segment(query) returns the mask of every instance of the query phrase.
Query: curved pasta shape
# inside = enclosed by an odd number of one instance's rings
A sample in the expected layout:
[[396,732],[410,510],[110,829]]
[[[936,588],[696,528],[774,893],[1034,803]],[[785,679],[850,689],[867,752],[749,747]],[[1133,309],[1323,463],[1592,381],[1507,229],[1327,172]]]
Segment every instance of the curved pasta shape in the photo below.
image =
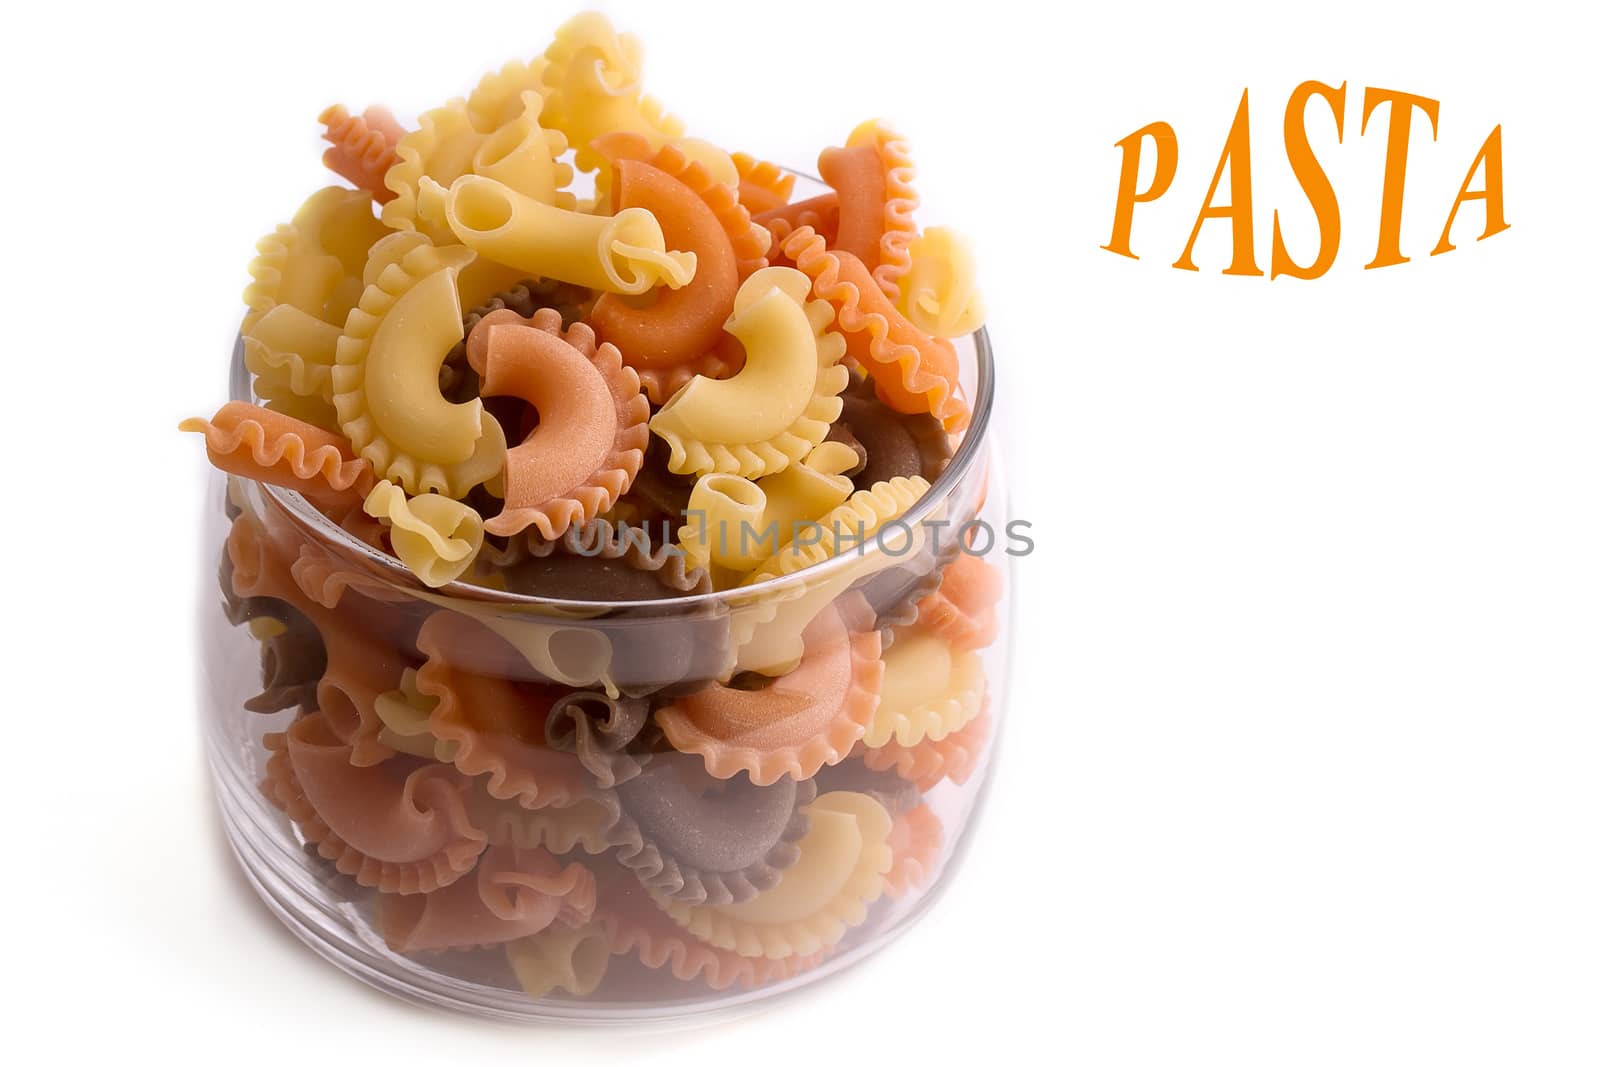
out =
[[863,749],[863,762],[870,768],[893,772],[926,793],[947,778],[958,785],[965,784],[980,764],[992,731],[992,719],[986,708],[969,723],[937,740],[926,738],[912,746],[902,746],[893,740],[882,746]]
[[883,655],[884,672],[880,700],[862,740],[870,750],[893,741],[903,747],[915,745],[926,738],[937,741],[968,724],[980,713],[987,683],[981,659],[973,652],[957,653],[939,636],[915,630],[899,634],[893,644]]
[[799,228],[808,227],[824,238],[830,248],[838,231],[840,206],[837,194],[829,192],[801,201],[780,205],[757,214],[754,219],[771,233],[773,244],[770,255],[774,263],[793,266],[792,260],[782,247],[787,238]]
[[546,739],[552,748],[573,753],[601,788],[612,788],[635,777],[649,760],[651,743],[660,736],[650,719],[649,703],[643,699],[610,697],[602,692],[578,690],[564,695],[554,703],[546,720]]
[[728,474],[707,474],[697,480],[685,508],[685,523],[679,528],[678,540],[691,566],[713,566],[738,573],[752,571],[795,537],[802,524],[815,521],[843,503],[852,492],[852,481],[840,473],[856,463],[855,452],[838,442],[822,442],[801,462],[754,482]]
[[786,239],[783,252],[812,280],[814,296],[827,302],[835,309],[839,329],[845,333],[849,355],[865,368],[873,380],[879,397],[894,410],[906,413],[929,412],[951,433],[964,429],[972,414],[960,395],[958,358],[949,341],[928,336],[905,319],[874,281],[862,261],[844,251],[829,251],[824,240],[809,227],[801,227]]
[[741,204],[753,215],[779,208],[788,203],[795,183],[795,176],[776,164],[760,160],[746,153],[736,152],[730,156],[737,175],[738,198]]
[[[887,528],[912,508],[930,489],[929,483],[920,477],[896,479],[853,494],[843,503],[817,520],[813,529],[800,532],[817,534],[815,540],[808,536],[798,537],[768,559],[745,580],[747,584],[787,575],[850,551],[865,552],[870,540],[882,540],[884,549],[895,548],[899,553],[880,552],[896,559],[909,553],[908,541],[898,537],[890,539]],[[909,531],[914,539],[917,531]]]
[[516,804],[497,801],[479,790],[469,800],[469,811],[474,823],[487,832],[491,844],[500,845],[510,844],[523,849],[542,848],[556,854],[567,854],[579,849],[591,856],[601,855],[613,846],[609,832],[616,822],[615,807],[588,796],[575,796],[569,804],[527,810]]
[[545,538],[558,538],[574,525],[592,522],[625,492],[641,466],[648,441],[648,403],[640,391],[637,375],[624,366],[614,345],[596,344],[593,331],[581,322],[563,332],[559,312],[543,308],[527,321],[508,310],[493,312],[480,321],[468,339],[467,358],[482,379],[481,396],[513,395],[526,401],[538,411],[539,425],[525,440],[510,449],[505,460],[504,509],[484,525],[489,532],[502,536],[517,535],[532,525]]
[[340,325],[361,295],[361,276],[368,249],[386,234],[382,223],[373,215],[372,198],[368,192],[329,186],[307,197],[289,224],[281,226],[257,243],[257,255],[248,267],[252,278],[243,295],[248,310],[240,330],[248,337],[257,319],[276,306],[288,304],[328,324]]
[[668,468],[677,473],[733,473],[750,479],[772,474],[805,457],[824,437],[841,410],[840,393],[848,382],[849,371],[838,363],[844,352],[844,341],[829,328],[832,317],[826,305],[805,299],[810,287],[803,275],[789,268],[771,267],[755,272],[740,288],[726,330],[744,344],[746,364],[733,378],[717,380],[697,376],[669,399],[650,421],[650,427],[672,450]]
[[660,284],[674,289],[687,284],[695,276],[696,262],[693,253],[668,250],[660,224],[648,210],[633,207],[609,216],[588,214],[540,202],[492,178],[468,174],[438,192],[443,217],[457,240],[493,261],[533,275],[552,278],[606,292],[639,295]]
[[884,895],[891,900],[897,900],[928,883],[932,878],[943,843],[943,825],[930,806],[923,804],[894,816],[888,842],[894,860],[885,877]]
[[926,413],[908,415],[896,412],[872,395],[869,387],[858,391],[853,388],[846,391],[839,421],[834,425],[845,427],[864,453],[865,461],[853,477],[856,486],[863,489],[899,477],[922,477],[931,483],[943,470],[952,454],[950,439],[938,421]]
[[665,113],[657,101],[641,93],[642,51],[633,34],[618,34],[604,15],[588,11],[569,20],[560,27],[544,56],[543,82],[548,99],[547,122],[564,133],[577,152],[575,161],[580,170],[591,171],[602,165],[602,160],[589,145],[603,134],[616,131],[636,133],[648,138],[654,147],[685,132],[681,122]]
[[743,779],[722,783],[708,776],[693,757],[663,753],[639,775],[612,792],[618,816],[607,832],[619,864],[633,871],[643,885],[661,898],[690,903],[728,903],[749,899],[775,885],[784,870],[800,857],[795,843],[810,826],[803,809],[817,794],[811,782],[785,779],[764,787]]
[[912,325],[930,336],[948,338],[973,332],[983,324],[985,313],[982,300],[977,288],[975,258],[968,243],[947,227],[930,227],[908,245],[909,268],[898,281],[896,307]]
[[873,770],[863,760],[852,757],[841,762],[821,768],[813,778],[820,793],[847,791],[866,794],[881,804],[892,817],[896,818],[923,803],[923,798],[914,784],[891,771]]
[[400,953],[458,951],[500,945],[540,933],[554,924],[579,925],[590,921],[595,905],[594,875],[578,864],[563,865],[546,851],[493,845],[484,852],[472,875],[436,890],[415,895],[382,895],[378,903],[377,925],[390,949]]
[[344,439],[323,429],[240,400],[224,404],[210,420],[191,418],[179,423],[180,431],[202,433],[209,461],[219,469],[235,475],[296,490],[316,499],[364,494],[372,484],[371,465],[351,454]]
[[269,713],[293,707],[315,708],[315,691],[327,667],[327,656],[319,631],[297,612],[287,613],[287,622],[264,616],[250,621],[250,632],[261,642],[260,655],[262,689],[244,702],[245,710]]
[[472,253],[459,247],[436,248],[422,241],[379,269],[345,324],[332,374],[335,407],[342,427],[356,451],[384,478],[395,481],[413,494],[435,490],[455,499],[499,473],[505,462],[504,432],[478,399],[455,405],[443,397],[438,386],[439,367],[462,334],[462,317],[455,281],[458,270],[472,259]]
[[580,926],[557,923],[534,935],[509,942],[506,946],[507,961],[518,982],[529,997],[537,999],[558,991],[581,997],[594,993],[604,979],[611,955],[610,938],[602,921],[593,921]]
[[618,210],[645,209],[659,221],[668,247],[687,250],[696,257],[693,282],[677,289],[657,293],[653,302],[644,307],[614,294],[601,294],[588,318],[601,339],[618,345],[626,363],[637,370],[652,402],[661,403],[696,374],[720,378],[732,370],[718,348],[724,322],[733,311],[738,284],[765,265],[770,236],[752,222],[730,187],[715,180],[705,166],[691,159],[673,143],[652,152],[646,139],[636,134],[611,133],[596,140],[592,146],[612,164],[614,205]]
[[289,815],[318,853],[360,884],[388,893],[411,894],[432,892],[459,879],[474,867],[487,842],[484,834],[469,823],[462,798],[463,784],[451,769],[436,764],[357,767],[350,762],[350,747],[338,738],[320,712],[298,719],[283,733],[268,733],[262,740],[269,752],[263,790],[270,800]]
[[715,948],[684,932],[649,897],[638,884],[607,878],[600,890],[597,918],[608,934],[613,955],[634,955],[642,965],[653,970],[665,969],[680,981],[701,981],[716,991],[736,986],[747,989],[786,979],[820,964],[827,957],[825,951],[787,957],[781,960],[745,957],[728,950]]
[[466,99],[466,111],[474,127],[482,133],[492,133],[526,113],[525,92],[531,91],[543,95],[543,76],[547,63],[541,55],[530,61],[512,60],[498,70],[486,73]]
[[241,339],[246,366],[256,378],[253,384],[255,395],[268,399],[295,397],[314,398],[331,410],[331,373],[341,329],[289,304],[279,304],[262,314]]
[[920,200],[911,185],[915,172],[905,140],[876,121],[863,122],[850,135],[845,146],[825,149],[818,158],[819,174],[837,193],[839,218],[835,239],[828,246],[854,255],[866,265],[879,287],[891,300],[899,297],[898,280],[912,266],[908,248],[918,232],[912,216]]
[[427,730],[443,748],[439,751],[465,776],[485,778],[484,787],[495,800],[512,800],[529,809],[569,804],[584,793],[583,771],[575,758],[545,744],[545,717],[559,692],[552,687],[510,681],[517,656],[486,627],[455,611],[436,611],[425,620],[417,638],[417,648],[427,659],[414,675],[416,692],[434,701],[427,715]]
[[[539,119],[544,100],[537,91],[523,90],[518,99],[522,109],[506,121],[486,130],[475,123],[469,102],[457,99],[419,116],[419,128],[403,137],[394,148],[398,159],[386,172],[384,181],[394,198],[382,208],[383,223],[396,230],[419,230],[436,243],[448,243],[452,237],[443,212],[442,191],[463,175],[478,174],[503,183],[522,195],[546,204],[570,207],[576,200],[563,190],[572,178],[571,168],[557,161],[568,145],[559,131],[544,128]],[[494,100],[496,114],[512,110],[509,101]],[[480,106],[490,106],[490,100],[480,100]]]
[[389,481],[380,481],[366,497],[363,510],[369,515],[388,522],[394,552],[418,578],[431,588],[437,588],[455,580],[470,568],[483,543],[484,529],[482,517],[465,503],[435,494],[424,494],[408,500],[400,487]]
[[243,514],[233,521],[226,544],[232,590],[251,604],[266,598],[283,602],[318,629],[327,663],[316,686],[316,703],[332,731],[350,748],[350,762],[363,767],[378,764],[391,757],[395,751],[379,739],[383,725],[374,708],[379,696],[395,686],[406,666],[392,635],[378,631],[364,615],[349,604],[338,613],[325,606],[298,582],[287,556],[294,552],[291,535],[273,538],[253,519]]
[[722,685],[711,686],[656,711],[656,721],[675,750],[700,756],[712,776],[726,780],[744,771],[756,785],[769,785],[784,776],[807,780],[821,767],[844,759],[875,717],[884,676],[877,633],[851,633],[840,607],[831,605],[806,627],[803,638],[805,653],[798,666],[763,689],[744,690]]
[[396,194],[385,185],[384,176],[399,159],[395,149],[406,132],[386,108],[370,107],[360,116],[351,115],[342,105],[336,104],[325,109],[317,118],[324,127],[323,137],[330,145],[321,158],[327,168],[349,181],[357,188],[369,192],[379,204],[387,203]]
[[943,638],[953,651],[971,651],[991,645],[998,634],[999,622],[996,609],[1004,591],[1004,577],[1001,571],[981,557],[962,552],[944,568],[940,584],[936,590],[918,602],[916,621],[919,627]]
[[881,896],[894,858],[888,842],[892,826],[888,813],[874,800],[860,793],[836,792],[822,795],[807,808],[812,826],[799,844],[800,857],[773,888],[741,903],[722,905],[693,905],[657,899],[669,916],[691,933],[712,945],[745,956],[780,960],[825,950],[837,944],[850,928],[866,920],[867,906]]

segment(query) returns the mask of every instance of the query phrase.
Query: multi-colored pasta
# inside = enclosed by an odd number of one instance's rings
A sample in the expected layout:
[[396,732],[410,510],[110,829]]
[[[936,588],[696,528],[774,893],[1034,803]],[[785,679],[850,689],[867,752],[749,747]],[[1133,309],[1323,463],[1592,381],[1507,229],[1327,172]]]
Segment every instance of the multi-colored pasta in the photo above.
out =
[[844,147],[826,148],[818,158],[819,175],[834,189],[838,199],[838,225],[830,247],[853,255],[865,264],[884,293],[892,299],[899,297],[898,281],[913,264],[908,249],[918,231],[912,216],[919,202],[911,183],[915,174],[906,141],[877,121],[867,121],[852,131]]

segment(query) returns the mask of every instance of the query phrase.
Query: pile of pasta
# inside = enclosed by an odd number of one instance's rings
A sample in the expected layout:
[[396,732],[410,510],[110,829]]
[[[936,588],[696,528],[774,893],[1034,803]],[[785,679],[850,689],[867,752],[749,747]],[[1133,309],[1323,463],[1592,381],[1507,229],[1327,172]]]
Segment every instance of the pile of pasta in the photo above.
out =
[[[926,792],[975,773],[990,733],[981,649],[996,638],[1001,573],[977,555],[918,544],[908,558],[869,555],[740,612],[703,595],[798,575],[907,515],[940,475],[970,418],[951,341],[981,321],[970,252],[950,230],[917,227],[908,146],[882,123],[866,122],[816,162],[827,193],[794,201],[794,177],[772,164],[695,139],[640,88],[640,47],[597,14],[566,22],[542,57],[509,64],[408,129],[382,108],[324,111],[325,165],[352,185],[323,188],[258,246],[240,339],[256,397],[187,423],[229,479],[229,533],[219,573],[226,616],[260,642],[262,685],[244,707],[290,720],[264,736],[263,790],[340,880],[369,893],[374,926],[397,954],[500,952],[528,994],[593,995],[616,959],[718,989],[779,981],[821,964],[880,899],[899,899],[928,882],[944,836]],[[380,580],[248,488],[251,482],[293,489],[356,540],[395,557],[419,580],[415,587]],[[659,616],[511,615],[449,593],[465,585],[564,601],[663,605]]]

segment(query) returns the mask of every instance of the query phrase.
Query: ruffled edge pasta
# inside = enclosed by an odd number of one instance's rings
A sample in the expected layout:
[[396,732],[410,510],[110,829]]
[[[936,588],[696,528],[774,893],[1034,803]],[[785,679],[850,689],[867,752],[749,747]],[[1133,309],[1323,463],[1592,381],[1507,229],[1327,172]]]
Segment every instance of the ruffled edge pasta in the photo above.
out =
[[[657,710],[654,717],[671,745],[679,751],[700,756],[711,776],[727,780],[744,771],[755,785],[769,785],[785,775],[802,780],[810,779],[821,767],[844,759],[866,730],[876,711],[883,677],[879,636],[875,631],[853,632],[838,603],[823,609],[807,629],[806,652],[796,670],[803,668],[807,657],[836,654],[835,642],[847,642],[851,677],[847,691],[832,715],[799,744],[771,747],[725,739],[726,727],[714,730],[699,720],[694,708],[724,686],[714,686]],[[781,685],[782,676],[772,684]]]
[[[625,160],[645,163],[681,184],[706,206],[733,254],[735,287],[727,292],[725,306],[708,332],[716,339],[711,343],[652,363],[630,358],[632,346],[622,337],[616,339],[624,360],[637,371],[641,383],[652,404],[662,404],[696,375],[720,379],[737,371],[743,359],[718,337],[721,324],[731,310],[735,288],[756,271],[766,266],[772,236],[752,219],[733,189],[718,182],[703,164],[692,159],[676,145],[668,142],[653,152],[647,138],[623,132],[606,135],[593,141],[593,148],[613,166]],[[631,314],[622,296],[602,293],[591,312],[591,320],[600,336],[606,337],[608,317]],[[708,258],[701,255],[694,278],[683,288],[658,294],[657,301],[678,301],[677,295],[709,282]]]
[[893,862],[885,876],[884,895],[891,900],[897,900],[927,884],[932,878],[943,844],[943,825],[929,805],[922,804],[893,817],[888,843],[893,854]]
[[378,204],[386,203],[396,195],[384,183],[386,172],[400,160],[394,149],[405,133],[388,109],[370,106],[362,115],[352,115],[343,105],[334,104],[324,110],[317,118],[324,128],[323,137],[330,145],[321,158],[325,166],[357,187],[370,193]]
[[[790,464],[799,461],[826,436],[829,426],[837,419],[842,402],[837,398],[849,381],[849,371],[840,363],[846,344],[835,329],[833,307],[822,299],[807,299],[789,291],[786,281],[776,274],[766,277],[769,271],[785,271],[789,268],[764,268],[741,284],[741,292],[764,284],[768,288],[749,304],[752,310],[775,293],[796,301],[810,325],[815,339],[818,366],[810,400],[787,427],[765,439],[730,443],[702,441],[685,422],[682,409],[692,404],[696,385],[709,384],[702,375],[674,393],[649,421],[650,430],[666,442],[670,450],[669,469],[675,473],[730,473],[753,479],[780,472]],[[746,369],[750,366],[747,350]]]
[[524,505],[515,504],[518,455],[538,433],[508,449],[505,465],[505,509],[484,523],[486,531],[502,536],[514,536],[533,526],[544,538],[557,538],[575,525],[591,523],[627,490],[640,468],[648,441],[649,404],[640,389],[637,375],[624,364],[615,346],[597,341],[593,329],[581,322],[564,329],[560,313],[550,308],[539,308],[529,320],[508,309],[492,312],[479,321],[468,338],[468,360],[482,377],[496,328],[533,329],[560,340],[590,364],[604,384],[615,414],[616,428],[609,451],[582,484],[562,496]]
[[971,722],[937,740],[925,738],[914,745],[903,746],[894,741],[876,748],[863,748],[862,757],[866,766],[875,770],[890,771],[915,784],[920,791],[927,792],[947,778],[957,785],[965,784],[981,762],[992,731],[992,718],[986,706]]
[[[409,862],[381,861],[351,846],[326,822],[310,800],[295,771],[289,751],[289,734],[323,729],[329,732],[320,742],[326,746],[336,738],[321,712],[298,719],[284,732],[265,734],[262,742],[270,753],[261,787],[268,799],[288,815],[308,842],[340,871],[364,886],[389,893],[409,894],[429,892],[456,881],[472,869],[486,846],[486,836],[469,822],[450,768],[426,764],[411,772],[402,783],[397,783],[401,804],[411,811],[438,810],[445,817],[452,839],[427,859]],[[350,765],[351,774],[386,773]],[[432,808],[423,808],[418,800],[425,790]]]
[[[689,932],[714,947],[732,951],[741,956],[780,959],[823,951],[837,944],[849,929],[865,921],[868,905],[881,897],[894,858],[888,842],[893,824],[887,812],[872,798],[857,793],[833,793],[820,796],[807,810],[815,820],[819,813],[842,813],[854,817],[861,842],[852,867],[828,902],[803,919],[765,922],[737,918],[712,905],[692,905],[655,898],[669,916]],[[800,874],[807,840],[801,839],[801,862],[788,875]],[[723,906],[748,908],[761,898],[757,897],[740,905]]]
[[826,534],[815,543],[787,544],[749,575],[743,584],[751,585],[764,580],[789,575],[838,555],[841,551],[862,548],[888,524],[901,518],[930,490],[929,482],[920,477],[894,479],[854,493],[843,503],[816,521]]
[[997,606],[1004,593],[1004,574],[979,556],[961,552],[940,572],[940,583],[932,592],[918,601],[915,619],[917,625],[944,638],[954,652],[979,650],[993,643],[999,632]]
[[239,400],[224,404],[210,419],[188,418],[179,424],[180,431],[202,433],[210,462],[225,472],[292,489],[313,497],[344,494],[365,495],[374,483],[370,463],[354,455],[339,436],[289,416]]
[[[441,271],[450,271],[452,278],[473,259],[473,253],[459,246],[436,247],[420,238],[393,263],[369,262],[369,273],[375,273],[356,308],[351,309],[339,344],[333,373],[333,400],[341,426],[353,450],[371,463],[375,474],[396,481],[412,493],[434,491],[459,500],[472,486],[490,480],[504,468],[505,438],[497,421],[482,408],[481,400],[469,401],[477,414],[479,435],[475,440],[472,453],[460,463],[441,463],[411,455],[393,442],[374,416],[366,392],[366,364],[372,353],[373,343],[387,315],[417,286]],[[449,287],[452,299],[458,300],[453,284]],[[441,364],[448,350],[438,353]]]
[[537,934],[507,943],[505,947],[507,962],[519,984],[530,998],[537,999],[559,991],[578,997],[590,996],[598,989],[606,975],[611,955],[611,938],[603,922],[596,920],[578,926],[556,923]]
[[[902,641],[897,640],[895,647],[885,658],[884,693],[862,739],[869,749],[880,747],[892,741],[904,746],[912,746],[926,739],[939,740],[968,724],[981,712],[986,691],[986,677],[982,660],[976,653],[949,650],[950,666],[946,690],[941,695],[916,702],[909,707],[895,708],[888,707],[890,656],[904,654]],[[943,643],[943,638],[924,633],[930,639]]]
[[944,339],[930,337],[906,320],[874,280],[869,289],[864,283],[872,277],[863,263],[848,252],[831,251],[812,227],[800,227],[783,242],[783,253],[813,281],[813,295],[828,302],[836,311],[838,326],[850,341],[849,351],[873,377],[880,396],[895,410],[911,413],[927,410],[951,433],[964,429],[972,415],[960,396],[958,359],[952,346]]
[[738,196],[740,202],[752,216],[784,205],[789,201],[795,182],[795,175],[776,164],[762,160],[743,152],[733,152],[730,156],[739,179]]
[[[873,228],[880,228],[880,235],[871,257],[852,249],[870,267],[873,278],[891,301],[899,298],[898,280],[912,267],[909,248],[918,231],[913,216],[920,200],[912,184],[915,169],[906,140],[880,122],[870,121],[859,125],[851,134],[844,149],[826,149],[819,159],[819,169],[826,181],[830,168],[828,162],[831,153],[847,153],[870,146],[877,159],[882,183],[881,198],[876,188],[871,191],[836,187],[841,211],[860,211],[874,214]],[[869,197],[871,202],[856,203]]]

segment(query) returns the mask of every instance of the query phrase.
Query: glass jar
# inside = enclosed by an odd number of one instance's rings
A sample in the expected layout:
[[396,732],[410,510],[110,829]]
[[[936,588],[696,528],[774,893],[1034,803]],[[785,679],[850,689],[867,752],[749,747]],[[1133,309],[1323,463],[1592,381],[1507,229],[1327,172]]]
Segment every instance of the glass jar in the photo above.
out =
[[[982,331],[956,342],[974,417],[932,487],[899,522],[818,564],[748,587],[676,596],[664,589],[618,601],[618,587],[570,600],[515,592],[518,582],[456,582],[431,590],[373,542],[379,527],[361,516],[338,523],[291,490],[215,474],[205,544],[220,581],[203,586],[202,691],[208,754],[228,838],[262,899],[309,946],[351,974],[403,998],[497,1017],[594,1021],[688,1017],[753,1002],[837,973],[884,944],[927,910],[952,872],[982,797],[1006,685],[1008,535],[1002,486],[988,434],[993,398],[993,355]],[[505,574],[557,575],[566,563],[508,543],[484,548]],[[232,365],[232,398],[250,400],[249,376],[238,349]],[[618,552],[609,565],[649,569],[651,563]]]

